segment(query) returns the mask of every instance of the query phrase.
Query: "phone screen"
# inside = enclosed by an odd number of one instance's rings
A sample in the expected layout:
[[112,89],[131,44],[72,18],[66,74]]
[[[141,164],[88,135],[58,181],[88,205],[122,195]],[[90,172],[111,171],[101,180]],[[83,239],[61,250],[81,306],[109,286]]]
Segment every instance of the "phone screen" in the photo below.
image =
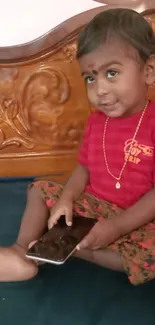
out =
[[28,251],[26,255],[29,258],[38,260],[55,264],[60,264],[64,263],[67,259],[73,252],[78,244],[89,232],[93,227],[97,221],[96,219],[89,218],[77,215],[73,217],[73,226],[67,226],[65,220],[65,216],[61,216],[56,226],[51,229],[38,240]]

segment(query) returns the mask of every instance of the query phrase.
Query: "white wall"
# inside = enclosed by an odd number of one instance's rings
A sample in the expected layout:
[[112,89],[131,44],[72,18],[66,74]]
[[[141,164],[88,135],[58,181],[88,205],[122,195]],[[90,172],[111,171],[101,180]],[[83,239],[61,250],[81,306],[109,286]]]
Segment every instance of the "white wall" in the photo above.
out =
[[73,16],[79,13],[84,11],[101,5],[101,3],[98,3],[92,0],[0,0],[0,46],[7,46],[19,44],[23,43],[28,42],[42,35],[60,23]]

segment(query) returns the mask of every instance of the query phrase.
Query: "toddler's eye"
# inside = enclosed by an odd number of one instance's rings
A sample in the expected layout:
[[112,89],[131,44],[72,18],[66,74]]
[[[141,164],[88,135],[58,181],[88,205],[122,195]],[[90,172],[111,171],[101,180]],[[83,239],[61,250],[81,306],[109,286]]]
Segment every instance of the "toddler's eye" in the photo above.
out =
[[85,82],[88,84],[92,83],[92,81],[93,83],[95,79],[94,78],[90,76],[86,76],[85,78]]
[[118,72],[114,70],[111,70],[107,71],[107,78],[111,78],[115,77],[118,73]]

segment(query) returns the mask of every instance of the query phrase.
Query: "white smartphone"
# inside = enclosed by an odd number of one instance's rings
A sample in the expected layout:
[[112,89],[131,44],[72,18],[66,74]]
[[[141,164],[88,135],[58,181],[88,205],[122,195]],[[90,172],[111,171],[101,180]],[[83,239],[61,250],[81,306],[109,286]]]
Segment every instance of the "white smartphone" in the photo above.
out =
[[73,215],[73,225],[69,227],[66,224],[65,220],[65,216],[61,216],[56,226],[55,226],[41,237],[28,251],[26,254],[27,257],[33,260],[48,263],[59,265],[64,264],[68,258],[72,255],[76,248],[76,247],[81,241],[89,232],[93,228],[97,221],[96,219],[89,218],[77,215]]

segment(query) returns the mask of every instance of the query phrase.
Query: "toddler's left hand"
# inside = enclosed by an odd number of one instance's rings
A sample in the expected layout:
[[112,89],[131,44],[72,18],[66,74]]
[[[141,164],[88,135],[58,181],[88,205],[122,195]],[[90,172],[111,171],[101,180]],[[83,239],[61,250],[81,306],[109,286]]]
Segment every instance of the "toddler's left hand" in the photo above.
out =
[[116,225],[116,223],[114,220],[110,219],[106,220],[98,221],[96,224],[89,233],[81,242],[77,247],[78,250],[85,249],[91,249],[95,250],[107,247],[108,246],[118,239],[120,236],[119,230]]

